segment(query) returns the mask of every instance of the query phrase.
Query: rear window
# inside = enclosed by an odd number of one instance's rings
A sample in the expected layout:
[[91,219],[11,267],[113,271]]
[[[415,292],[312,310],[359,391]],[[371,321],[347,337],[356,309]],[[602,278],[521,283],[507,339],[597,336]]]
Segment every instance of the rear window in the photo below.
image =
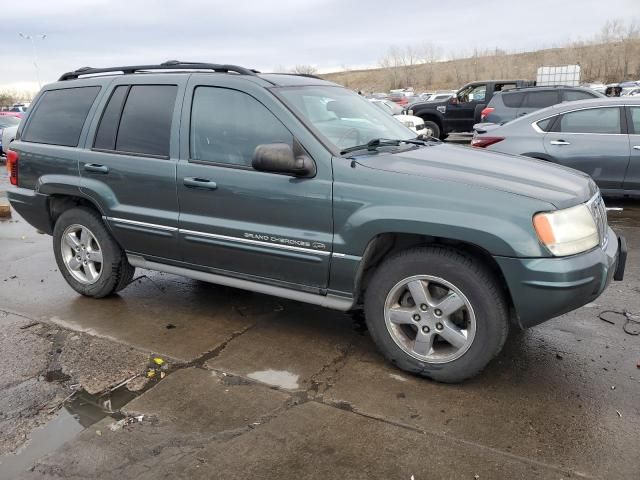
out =
[[522,105],[523,108],[534,108],[539,109],[548,107],[559,103],[558,92],[553,90],[546,90],[548,91],[529,92],[527,93]]
[[48,91],[44,92],[36,107],[22,136],[22,140],[28,142],[49,144],[74,147],[78,145],[81,132],[89,111],[99,92],[101,87],[82,87]]
[[521,105],[525,95],[523,92],[515,92],[511,93],[502,93],[502,99],[505,106],[511,108],[519,108]]

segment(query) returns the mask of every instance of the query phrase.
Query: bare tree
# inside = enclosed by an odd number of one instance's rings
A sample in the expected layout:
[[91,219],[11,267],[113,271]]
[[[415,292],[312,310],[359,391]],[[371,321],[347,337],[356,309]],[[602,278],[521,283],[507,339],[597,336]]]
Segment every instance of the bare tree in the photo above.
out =
[[311,65],[303,64],[299,65],[297,65],[292,69],[292,73],[304,75],[314,75],[317,73],[317,69]]

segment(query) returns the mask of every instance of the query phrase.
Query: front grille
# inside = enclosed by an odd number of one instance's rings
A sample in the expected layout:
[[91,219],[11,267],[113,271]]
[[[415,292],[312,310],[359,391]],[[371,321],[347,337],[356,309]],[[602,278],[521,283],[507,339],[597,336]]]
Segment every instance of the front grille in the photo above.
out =
[[607,229],[608,231],[607,214],[605,204],[599,192],[598,194],[591,199],[588,203],[590,209],[596,224],[599,236],[601,248],[605,248],[608,240]]

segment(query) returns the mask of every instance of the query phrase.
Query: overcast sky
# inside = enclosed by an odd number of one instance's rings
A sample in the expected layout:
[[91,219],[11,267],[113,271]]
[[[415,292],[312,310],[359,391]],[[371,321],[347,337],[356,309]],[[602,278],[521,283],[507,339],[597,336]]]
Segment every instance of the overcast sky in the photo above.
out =
[[36,87],[36,72],[29,42],[17,34],[47,34],[46,40],[35,39],[42,83],[53,81],[62,73],[83,66],[101,66],[156,63],[171,59],[233,63],[270,72],[279,66],[291,67],[297,64],[311,64],[323,72],[337,70],[343,65],[358,67],[374,66],[390,45],[419,44],[426,41],[438,44],[446,51],[471,51],[474,47],[518,50],[548,47],[570,39],[589,38],[599,31],[605,20],[612,18],[640,19],[640,0],[538,0],[531,2],[508,0],[407,1],[403,0],[268,0],[264,1],[250,0],[21,0],[7,3],[2,13],[0,87]]

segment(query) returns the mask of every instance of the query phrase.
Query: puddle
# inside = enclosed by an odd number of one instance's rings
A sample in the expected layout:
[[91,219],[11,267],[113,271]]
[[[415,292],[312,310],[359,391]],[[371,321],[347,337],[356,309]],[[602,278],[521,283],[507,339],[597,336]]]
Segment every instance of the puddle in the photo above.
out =
[[0,456],[0,480],[12,479],[31,468],[37,460],[54,451],[75,437],[86,428],[108,416],[118,419],[122,418],[121,414],[117,413],[123,406],[137,396],[140,392],[131,392],[124,387],[104,395],[93,395],[81,390],[59,410],[49,422],[31,432],[29,442],[14,454]]
[[63,407],[47,424],[32,431],[30,437],[29,443],[15,454],[11,454],[0,457],[0,479],[12,479],[31,468],[38,459],[55,450],[79,434],[85,428],[76,416]]
[[247,375],[250,378],[269,385],[291,390],[299,388],[298,382],[299,376],[286,371],[273,370],[269,370],[253,372]]

